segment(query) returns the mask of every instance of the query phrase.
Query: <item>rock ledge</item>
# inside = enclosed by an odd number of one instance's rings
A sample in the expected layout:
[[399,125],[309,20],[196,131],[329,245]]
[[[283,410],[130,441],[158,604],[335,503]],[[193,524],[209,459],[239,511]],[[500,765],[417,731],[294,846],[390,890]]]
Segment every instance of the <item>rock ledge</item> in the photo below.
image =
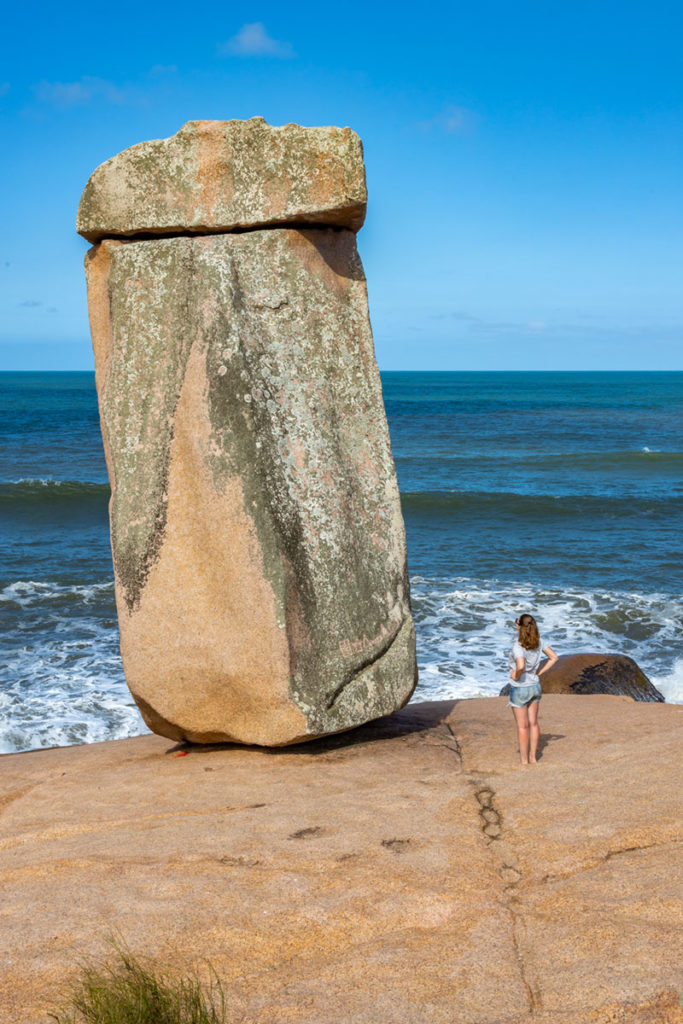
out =
[[182,969],[209,959],[227,984],[230,1020],[262,1024],[417,1024],[680,1024],[681,905],[680,816],[673,796],[681,787],[680,729],[683,707],[637,703],[615,696],[549,696],[542,698],[542,762],[534,769],[517,766],[512,718],[503,698],[418,704],[352,733],[277,752],[229,746],[186,749],[154,736],[0,758],[0,869],[3,886],[3,927],[0,931],[0,1021],[4,1024],[45,1024],[80,956],[105,953],[105,936],[118,931],[136,952]]

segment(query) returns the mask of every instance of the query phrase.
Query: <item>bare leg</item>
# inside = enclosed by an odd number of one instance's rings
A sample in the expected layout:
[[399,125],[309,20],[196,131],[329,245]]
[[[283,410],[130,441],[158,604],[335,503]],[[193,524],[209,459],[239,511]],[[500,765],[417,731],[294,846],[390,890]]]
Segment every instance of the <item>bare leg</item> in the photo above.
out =
[[518,736],[520,759],[522,764],[529,764],[529,717],[527,707],[521,708],[513,707],[512,710],[516,721]]
[[538,722],[538,717],[540,701],[535,701],[528,706],[529,732],[529,761],[532,765],[537,763],[536,757],[540,734]]

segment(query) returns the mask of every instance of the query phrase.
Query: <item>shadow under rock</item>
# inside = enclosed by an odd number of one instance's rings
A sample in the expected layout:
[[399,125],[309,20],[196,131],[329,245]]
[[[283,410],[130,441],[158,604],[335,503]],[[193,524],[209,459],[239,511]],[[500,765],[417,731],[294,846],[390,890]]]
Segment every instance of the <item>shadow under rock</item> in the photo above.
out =
[[438,726],[447,717],[459,701],[449,700],[410,704],[394,713],[349,730],[312,740],[286,746],[268,747],[230,742],[207,744],[199,744],[184,740],[167,749],[165,754],[192,753],[203,753],[220,750],[248,750],[273,756],[297,754],[313,755],[360,745],[428,731]]
[[348,229],[341,227],[330,227],[326,228],[311,226],[301,229],[301,233],[313,244],[327,265],[337,276],[356,281],[366,282],[361,261],[357,251],[355,233]]

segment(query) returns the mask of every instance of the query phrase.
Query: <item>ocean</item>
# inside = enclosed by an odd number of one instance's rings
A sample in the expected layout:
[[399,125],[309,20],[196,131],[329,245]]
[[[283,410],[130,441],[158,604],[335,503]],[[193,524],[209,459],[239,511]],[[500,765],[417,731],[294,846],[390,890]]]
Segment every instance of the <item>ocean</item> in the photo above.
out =
[[[414,700],[496,695],[505,682],[515,617],[528,609],[539,619],[542,639],[561,653],[584,651],[624,653],[633,656],[668,701],[683,702],[683,373],[384,372],[382,381],[405,518],[420,677]],[[136,735],[146,730],[125,685],[119,653],[107,516],[108,488],[101,441],[93,373],[0,373],[0,753]]]

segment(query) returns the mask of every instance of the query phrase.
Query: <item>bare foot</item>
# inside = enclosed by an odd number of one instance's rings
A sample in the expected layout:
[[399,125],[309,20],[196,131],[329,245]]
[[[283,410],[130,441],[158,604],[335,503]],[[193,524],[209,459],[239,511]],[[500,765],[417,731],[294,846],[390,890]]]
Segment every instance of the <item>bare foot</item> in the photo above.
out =
[[529,764],[537,764],[538,762],[535,758],[534,759],[530,759]]

